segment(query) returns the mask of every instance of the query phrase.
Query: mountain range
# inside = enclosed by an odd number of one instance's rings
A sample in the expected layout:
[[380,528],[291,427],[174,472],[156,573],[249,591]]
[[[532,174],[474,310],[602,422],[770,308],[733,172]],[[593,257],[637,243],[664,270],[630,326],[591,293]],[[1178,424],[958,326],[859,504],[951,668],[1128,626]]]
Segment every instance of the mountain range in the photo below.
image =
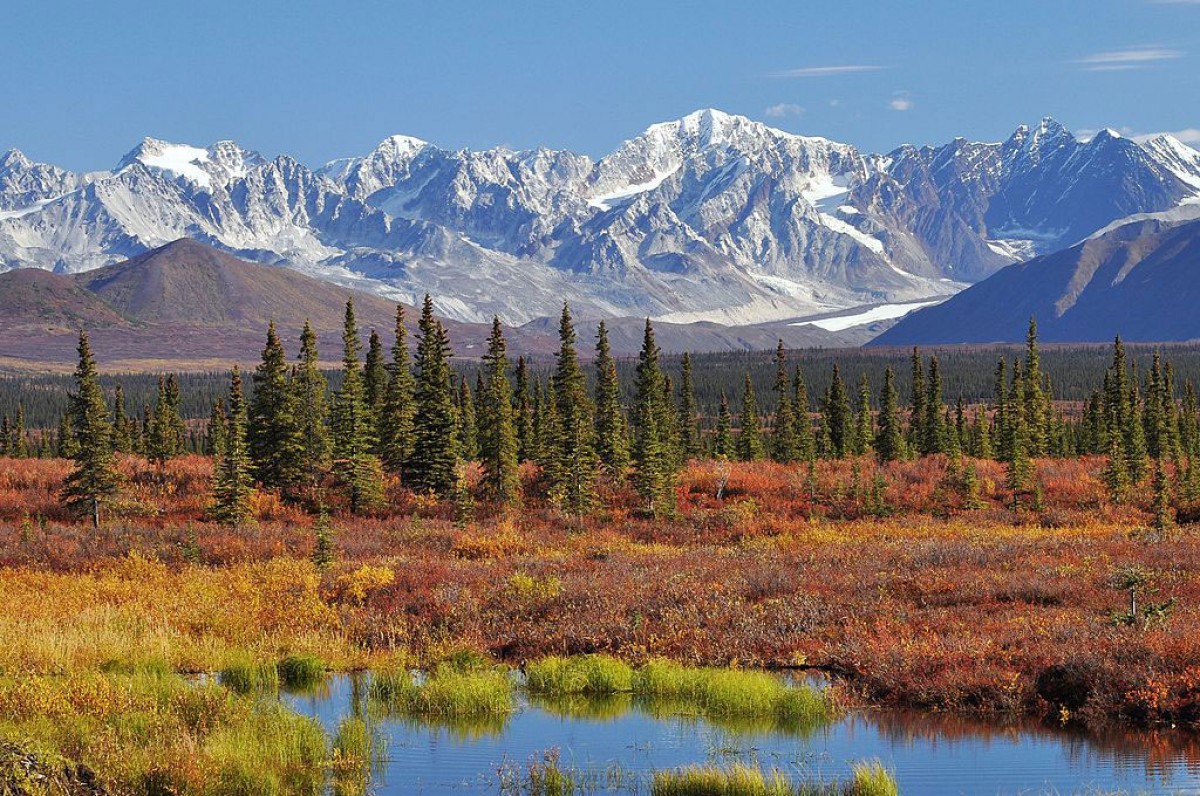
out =
[[581,318],[634,318],[746,325],[817,316],[867,305],[897,304],[948,296],[1010,264],[1067,248],[1111,225],[1144,215],[1171,213],[1200,196],[1200,153],[1167,136],[1141,143],[1106,130],[1084,141],[1050,118],[994,144],[965,141],[872,154],[823,138],[796,135],[714,109],[652,126],[600,159],[559,149],[453,151],[407,136],[392,136],[369,153],[311,168],[286,155],[269,158],[227,141],[200,148],[147,138],[108,171],[80,173],[33,162],[15,149],[0,158],[0,271],[31,266],[71,275],[128,260],[185,237],[263,265],[281,265],[334,284],[413,304],[429,291],[443,318],[485,324],[494,313],[513,326],[555,315],[566,298]]
[[[183,238],[121,263],[74,274],[60,274],[32,267],[0,273],[0,369],[67,368],[75,360],[79,329],[88,329],[98,361],[109,370],[224,369],[234,362],[254,363],[261,351],[268,323],[275,320],[289,351],[295,354],[301,327],[308,321],[317,333],[322,359],[332,367],[340,363],[345,302],[353,297],[362,337],[378,330],[386,348],[392,345],[396,302],[375,295],[341,287],[285,268],[247,262],[199,242]],[[785,322],[729,327],[703,321],[683,325],[661,322],[655,325],[658,343],[667,352],[769,349],[780,339],[793,348],[861,345],[880,330],[881,324],[868,324],[838,331]],[[559,347],[557,320],[539,319],[506,331],[511,354],[546,359]],[[483,354],[491,325],[445,319],[456,356],[476,358]],[[612,349],[618,356],[633,356],[642,344],[644,318],[608,319]],[[577,325],[581,355],[590,356],[596,323],[581,320]],[[418,309],[406,307],[411,342],[415,338]]]

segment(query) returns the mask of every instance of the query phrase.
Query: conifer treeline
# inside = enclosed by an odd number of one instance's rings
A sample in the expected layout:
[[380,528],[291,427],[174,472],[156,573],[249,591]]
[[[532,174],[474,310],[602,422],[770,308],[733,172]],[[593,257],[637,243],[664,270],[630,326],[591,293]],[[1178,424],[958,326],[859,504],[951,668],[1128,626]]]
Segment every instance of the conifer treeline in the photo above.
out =
[[[538,463],[545,496],[568,515],[583,515],[595,505],[598,479],[629,479],[649,514],[672,512],[676,475],[688,459],[699,456],[801,462],[872,455],[882,462],[936,455],[948,456],[956,488],[974,489],[975,471],[963,458],[1003,460],[1014,503],[1039,500],[1032,459],[1043,456],[1108,455],[1105,480],[1117,501],[1150,475],[1150,460],[1172,462],[1181,490],[1200,493],[1200,409],[1190,381],[1178,398],[1173,368],[1156,354],[1144,379],[1132,368],[1118,338],[1102,380],[1075,418],[1057,409],[1032,320],[1024,353],[995,363],[992,396],[987,403],[947,402],[941,361],[912,350],[906,402],[890,366],[877,386],[863,373],[851,389],[834,361],[825,389],[811,402],[805,374],[779,344],[769,397],[762,401],[749,372],[744,372],[736,411],[722,393],[714,423],[701,418],[691,356],[682,358],[677,383],[665,371],[652,324],[647,319],[630,402],[624,400],[604,323],[597,330],[591,381],[580,359],[574,322],[565,303],[559,325],[560,348],[547,379],[533,374],[523,358],[509,362],[503,326],[495,319],[482,365],[472,380],[451,368],[452,342],[426,296],[419,321],[415,358],[410,359],[403,307],[397,308],[395,345],[387,362],[379,336],[372,332],[365,356],[352,302],[346,305],[342,370],[332,397],[317,363],[316,334],[306,325],[294,365],[271,323],[248,401],[236,368],[225,400],[215,401],[197,448],[215,458],[214,517],[235,525],[246,520],[246,502],[255,486],[320,509],[327,489],[337,490],[352,513],[367,512],[381,504],[386,473],[413,491],[460,499],[464,492],[462,463],[476,460],[483,467],[482,495],[492,503],[511,504],[521,500],[518,467],[523,460]],[[77,390],[58,430],[58,453],[78,462],[67,495],[78,508],[90,499],[92,512],[118,485],[105,479],[114,452],[139,452],[159,463],[188,450],[189,431],[179,410],[183,400],[177,379],[160,378],[155,406],[139,421],[129,415],[119,389],[110,408],[101,389],[86,335],[81,335]],[[4,453],[21,456],[31,452],[19,418],[1,425]]]

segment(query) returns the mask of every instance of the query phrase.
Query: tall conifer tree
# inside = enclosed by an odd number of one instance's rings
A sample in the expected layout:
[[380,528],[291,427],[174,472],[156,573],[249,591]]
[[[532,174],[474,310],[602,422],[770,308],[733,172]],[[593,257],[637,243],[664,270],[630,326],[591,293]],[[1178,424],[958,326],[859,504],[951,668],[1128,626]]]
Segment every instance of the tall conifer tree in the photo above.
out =
[[296,395],[289,381],[289,369],[286,354],[273,320],[269,325],[261,360],[253,375],[254,391],[248,410],[247,445],[253,476],[264,488],[290,490],[299,485],[303,477],[303,441],[296,411]]
[[732,458],[735,452],[732,437],[732,420],[727,396],[723,391],[720,396],[713,447],[713,454],[715,458],[724,460]]
[[775,357],[776,373],[773,389],[776,395],[776,409],[771,453],[773,460],[784,463],[795,461],[798,456],[796,412],[793,407],[790,381],[788,376],[786,352],[782,340],[778,340]]
[[99,527],[102,506],[117,494],[121,481],[113,462],[112,430],[107,407],[99,381],[98,373],[87,333],[81,330],[78,348],[79,359],[75,375],[76,392],[72,395],[69,409],[70,427],[66,434],[72,438],[74,467],[64,483],[63,496],[66,505],[71,511],[92,516],[93,527]]
[[495,317],[484,360],[485,381],[480,396],[481,410],[477,419],[480,456],[484,472],[483,482],[485,491],[490,499],[501,504],[512,504],[519,498],[518,446],[513,419],[513,395],[507,373],[508,367],[506,344],[499,318]]
[[380,435],[380,449],[385,467],[392,472],[401,472],[413,446],[414,402],[414,383],[411,360],[408,348],[408,335],[405,323],[405,313],[403,305],[397,305],[394,338],[382,413],[378,423]]
[[247,411],[239,368],[235,366],[232,372],[229,392],[227,418],[221,459],[214,466],[214,502],[212,510],[213,517],[222,524],[241,527],[250,517],[250,496],[252,492],[252,480],[247,441]]
[[615,360],[612,356],[606,324],[603,320],[598,324],[595,363],[596,376],[595,405],[596,451],[602,466],[612,477],[622,477],[629,463],[629,454],[625,421],[620,399],[620,391]]
[[755,392],[749,373],[744,375],[742,409],[740,421],[740,429],[737,441],[737,448],[738,458],[744,461],[754,461],[762,458],[764,454],[764,448]]
[[416,376],[413,448],[403,471],[405,482],[415,491],[429,491],[443,497],[450,495],[455,485],[458,460],[456,433],[456,416],[449,359],[451,352],[448,336],[442,324],[434,318],[432,299],[426,294],[420,319],[416,363]]
[[636,394],[633,415],[634,444],[633,448],[634,484],[648,511],[655,516],[673,510],[672,500],[675,472],[675,459],[670,449],[669,430],[663,427],[668,413],[663,410],[667,402],[659,352],[651,322],[647,318],[636,376],[635,389]]
[[586,380],[579,363],[575,345],[576,337],[569,307],[565,302],[560,322],[560,344],[553,381],[555,397],[556,424],[553,449],[547,474],[549,479],[551,501],[568,514],[581,515],[590,510],[595,499],[594,486],[598,463],[595,447],[591,402],[588,398]]
[[314,484],[330,465],[331,447],[328,421],[327,380],[320,369],[317,336],[306,319],[301,336],[301,347],[298,365],[292,378],[291,389],[295,398],[296,423],[299,433],[301,455],[299,469],[310,484]]
[[367,408],[367,421],[372,447],[371,452],[381,461],[383,456],[381,424],[385,408],[389,375],[388,362],[385,356],[381,338],[376,329],[372,328],[368,340],[364,362],[362,378],[364,402]]
[[[115,388],[114,397],[113,430],[113,446],[115,451],[119,453],[132,453],[133,445],[130,420],[127,414],[124,392],[122,387],[119,383]],[[18,416],[19,420],[18,425],[23,421],[23,408],[20,408]]]
[[537,447],[534,429],[534,406],[527,363],[524,356],[520,356],[517,363],[514,402],[515,417],[514,421],[518,443],[518,461],[533,461],[536,457],[535,452]]
[[895,386],[895,375],[890,365],[885,371],[883,388],[880,397],[879,429],[875,443],[876,453],[881,462],[895,461],[904,458],[904,434],[900,416],[898,391]]
[[350,501],[350,510],[354,513],[361,513],[377,505],[382,499],[381,465],[372,452],[375,446],[370,411],[367,405],[360,360],[362,345],[351,298],[346,306],[343,334],[343,357],[342,384],[336,395],[331,415],[331,424],[334,473]]
[[871,408],[871,391],[869,377],[864,373],[860,378],[858,396],[858,405],[855,417],[855,429],[853,437],[854,447],[853,452],[857,455],[864,455],[870,451],[874,444],[874,425]]

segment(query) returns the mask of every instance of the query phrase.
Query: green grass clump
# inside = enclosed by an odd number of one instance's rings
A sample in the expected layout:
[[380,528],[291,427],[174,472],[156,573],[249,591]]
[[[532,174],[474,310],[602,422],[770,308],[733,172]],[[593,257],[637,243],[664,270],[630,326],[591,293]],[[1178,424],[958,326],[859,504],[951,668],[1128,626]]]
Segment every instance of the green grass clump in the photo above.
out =
[[853,796],[898,796],[898,786],[893,775],[878,761],[858,763],[853,768],[853,772],[850,791]]
[[312,719],[298,715],[279,703],[267,701],[260,704],[248,719],[218,729],[204,743],[202,751],[217,773],[205,793],[211,796],[238,796],[250,794],[320,794],[323,789],[327,747],[326,737],[319,723]]
[[819,690],[808,686],[789,686],[769,673],[724,669],[685,667],[668,661],[656,660],[647,663],[636,672],[633,682],[634,695],[647,700],[665,700],[676,703],[683,710],[691,709],[710,719],[761,719],[792,727],[814,726],[831,718],[834,709],[827,696]]
[[218,678],[221,684],[238,694],[267,693],[277,691],[280,684],[280,677],[276,665],[257,662],[249,657],[232,659],[219,673]]
[[288,656],[279,661],[276,667],[279,683],[285,688],[295,690],[304,690],[311,689],[323,682],[326,674],[326,667],[324,661],[313,655],[302,654]]
[[754,767],[739,764],[728,769],[710,765],[689,767],[681,769],[654,772],[651,790],[652,796],[792,796],[794,790],[784,775],[776,770],[766,773]]
[[624,662],[606,655],[588,655],[580,657],[567,658],[552,656],[527,664],[525,670],[526,686],[532,692],[542,694],[611,694],[632,691],[633,670]]
[[[87,672],[56,676],[30,676],[15,680],[0,678],[0,735],[23,738],[40,755],[55,755],[91,769],[115,793],[185,793],[219,796],[250,794],[321,794],[329,755],[325,733],[317,722],[300,716],[272,697],[240,695],[212,680],[195,683],[153,665],[118,674]],[[0,793],[6,792],[0,772]]]
[[450,668],[443,668],[419,682],[407,671],[378,672],[373,678],[369,694],[371,699],[390,713],[413,716],[441,716],[460,717],[510,713],[514,706],[511,682],[504,671],[461,672]]

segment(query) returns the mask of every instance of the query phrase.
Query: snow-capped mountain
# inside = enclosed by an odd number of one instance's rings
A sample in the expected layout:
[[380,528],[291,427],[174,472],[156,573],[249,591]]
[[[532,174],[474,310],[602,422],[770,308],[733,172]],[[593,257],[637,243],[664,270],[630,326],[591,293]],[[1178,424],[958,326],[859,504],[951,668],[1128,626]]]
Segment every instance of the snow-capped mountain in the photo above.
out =
[[82,175],[30,161],[15,150],[0,158],[0,270],[27,265],[74,273],[125,259],[181,237],[190,237],[259,262],[289,266],[332,281],[412,302],[428,290],[445,316],[471,321],[488,320],[494,312],[513,324],[555,313],[564,298],[583,316],[646,315],[680,321],[703,319],[744,324],[869,304],[908,301],[949,294],[1007,264],[1070,245],[1127,217],[1168,212],[1200,196],[1200,154],[1167,136],[1141,144],[1106,131],[1082,142],[1049,118],[998,143],[952,142],[940,147],[903,147],[886,155],[863,154],[849,145],[787,133],[745,118],[707,110],[651,127],[599,160],[566,151],[450,151],[408,136],[391,136],[365,156],[338,160],[314,170],[286,156],[270,159],[226,141],[203,149],[146,138],[110,171]]

